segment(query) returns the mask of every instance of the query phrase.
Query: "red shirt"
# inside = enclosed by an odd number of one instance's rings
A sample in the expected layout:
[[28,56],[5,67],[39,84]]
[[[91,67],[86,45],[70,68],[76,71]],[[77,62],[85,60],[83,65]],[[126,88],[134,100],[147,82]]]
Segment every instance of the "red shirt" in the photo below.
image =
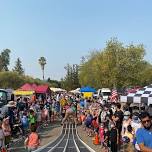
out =
[[98,127],[99,129],[99,126],[96,120],[93,120],[92,122],[92,126],[97,129]]

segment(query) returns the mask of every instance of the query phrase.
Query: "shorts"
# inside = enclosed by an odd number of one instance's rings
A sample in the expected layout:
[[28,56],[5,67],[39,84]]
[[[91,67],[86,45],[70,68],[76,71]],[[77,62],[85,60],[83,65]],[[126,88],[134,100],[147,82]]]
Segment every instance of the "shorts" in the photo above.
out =
[[86,121],[85,124],[85,125],[87,128],[91,128],[92,126],[90,125],[92,124]]

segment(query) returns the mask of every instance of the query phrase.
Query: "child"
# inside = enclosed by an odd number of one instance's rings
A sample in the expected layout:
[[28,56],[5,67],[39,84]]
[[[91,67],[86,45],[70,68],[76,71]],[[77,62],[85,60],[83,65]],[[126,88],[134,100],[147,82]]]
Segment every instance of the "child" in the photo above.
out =
[[91,125],[93,117],[90,113],[88,113],[85,121],[86,133],[87,131],[88,136],[91,136],[91,128],[90,130],[91,126]]
[[113,152],[117,152],[117,148],[118,138],[118,132],[114,124],[115,123],[111,123],[111,127],[110,136],[111,150]]
[[24,143],[26,148],[28,149],[28,152],[31,152],[36,150],[40,144],[40,140],[39,136],[36,132],[36,126],[35,125],[31,125],[31,131],[30,135],[26,138]]
[[27,131],[29,126],[28,119],[26,113],[23,113],[23,115],[21,119],[22,126],[23,130],[23,135],[25,135]]
[[30,128],[31,130],[31,126],[34,125],[36,126],[36,118],[35,113],[33,109],[30,109],[29,117],[28,117]]
[[80,123],[81,123],[84,130],[85,130],[85,122],[86,116],[84,112],[82,112],[82,114],[80,116]]
[[93,117],[92,124],[91,123],[93,130],[94,134],[95,133],[97,132],[98,134],[99,128],[99,124],[97,122],[97,117],[95,117],[94,119]]
[[37,127],[39,128],[42,121],[42,113],[40,109],[40,107],[37,112]]
[[45,127],[46,126],[48,126],[48,122],[49,118],[48,119],[49,113],[49,112],[46,106],[45,105],[43,110],[44,116]]
[[99,133],[101,145],[103,146],[104,138],[104,124],[102,122],[99,128]]

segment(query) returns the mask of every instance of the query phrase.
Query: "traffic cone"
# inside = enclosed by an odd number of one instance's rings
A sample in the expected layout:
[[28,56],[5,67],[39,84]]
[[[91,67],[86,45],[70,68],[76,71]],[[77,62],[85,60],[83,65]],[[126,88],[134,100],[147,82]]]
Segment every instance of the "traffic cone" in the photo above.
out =
[[93,142],[94,145],[99,145],[100,143],[99,137],[98,134],[96,134],[94,139]]

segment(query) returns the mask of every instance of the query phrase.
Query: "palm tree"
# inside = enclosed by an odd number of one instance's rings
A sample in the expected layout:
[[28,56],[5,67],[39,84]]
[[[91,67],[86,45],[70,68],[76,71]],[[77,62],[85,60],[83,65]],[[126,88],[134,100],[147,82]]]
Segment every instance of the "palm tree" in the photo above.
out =
[[38,61],[41,67],[43,74],[43,81],[44,79],[44,66],[46,65],[46,61],[45,57],[40,57]]

